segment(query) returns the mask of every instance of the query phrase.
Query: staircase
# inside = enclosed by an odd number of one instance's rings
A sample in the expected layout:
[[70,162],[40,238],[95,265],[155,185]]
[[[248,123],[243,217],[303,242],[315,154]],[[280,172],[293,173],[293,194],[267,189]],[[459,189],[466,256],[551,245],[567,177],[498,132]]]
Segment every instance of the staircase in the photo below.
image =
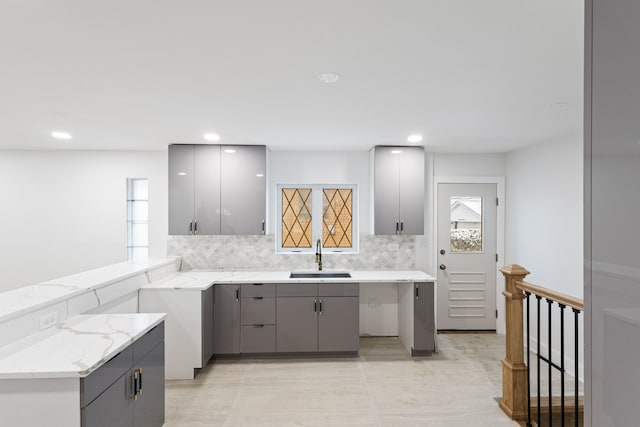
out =
[[[523,281],[530,272],[518,265],[510,265],[501,268],[505,281],[506,335],[506,355],[502,362],[503,368],[503,394],[498,404],[510,418],[519,421],[522,426],[582,426],[584,422],[584,397],[579,395],[578,369],[579,343],[579,316],[584,310],[583,300]],[[570,374],[565,367],[566,357],[565,341],[572,345],[575,370]],[[531,349],[531,305],[536,309],[535,341],[537,349]],[[532,395],[531,354],[536,361],[536,394]],[[565,313],[571,314],[569,310],[573,313],[573,334],[567,332],[565,326]],[[541,337],[541,319],[543,315],[547,318],[546,337]],[[560,337],[559,349],[554,348],[552,337]],[[541,338],[546,338],[546,355],[541,350]],[[542,385],[541,380],[547,380],[545,388],[547,396],[541,396]],[[553,330],[553,317],[559,319],[560,325]],[[567,391],[567,376],[574,390]],[[572,339],[564,339],[566,334],[573,335]],[[542,361],[546,366],[543,374],[541,365]],[[556,396],[558,382],[560,386],[560,393]],[[526,303],[526,315],[522,309]],[[527,360],[525,364],[525,340]],[[556,376],[556,388],[552,386]],[[544,300],[546,309],[542,310]],[[552,316],[555,309],[556,316]]]

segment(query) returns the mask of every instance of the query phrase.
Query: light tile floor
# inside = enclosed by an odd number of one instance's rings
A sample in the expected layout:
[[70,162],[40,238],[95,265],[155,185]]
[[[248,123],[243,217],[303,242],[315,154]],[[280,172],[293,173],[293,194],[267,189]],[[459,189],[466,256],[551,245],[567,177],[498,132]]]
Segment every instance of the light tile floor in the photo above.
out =
[[492,334],[447,334],[438,336],[439,352],[431,357],[410,358],[397,338],[361,338],[360,357],[329,359],[287,359],[216,361],[206,366],[193,381],[167,381],[166,426],[370,426],[479,426],[494,427],[519,425],[503,415],[494,398],[501,394],[501,359],[504,354],[504,336]]

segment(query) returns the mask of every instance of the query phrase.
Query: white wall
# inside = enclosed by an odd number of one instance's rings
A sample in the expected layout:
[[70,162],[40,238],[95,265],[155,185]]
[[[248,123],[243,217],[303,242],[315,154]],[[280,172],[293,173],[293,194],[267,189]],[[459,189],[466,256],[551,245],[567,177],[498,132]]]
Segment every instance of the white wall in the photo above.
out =
[[73,151],[0,151],[0,234],[2,241],[0,248],[0,270],[2,274],[0,290],[6,290],[126,260],[126,178],[149,178],[150,256],[165,256],[167,228],[167,152]]
[[[506,245],[505,264],[520,264],[532,273],[525,278],[529,282],[580,298],[583,298],[583,156],[582,135],[576,135],[564,139],[535,145],[507,154],[506,205]],[[559,361],[559,311],[555,304],[552,310],[554,359]],[[542,352],[547,355],[547,304],[543,299],[541,315],[541,342]],[[565,310],[567,344],[573,342],[573,312]],[[535,342],[535,299],[532,298],[531,306],[532,314],[532,346]],[[569,372],[573,372],[573,344],[568,349]],[[504,287],[504,278],[500,277],[498,285]],[[584,359],[580,353],[580,361]]]
[[369,151],[325,151],[321,152],[305,151],[271,151],[268,164],[269,194],[268,208],[269,212],[269,222],[268,233],[275,233],[276,210],[277,184],[358,184],[359,204],[359,223],[360,233],[371,233],[370,216]]
[[532,273],[526,279],[546,287],[581,298],[583,294],[583,158],[582,135],[576,135],[571,138],[535,145],[507,154],[506,209],[506,264],[520,264]]

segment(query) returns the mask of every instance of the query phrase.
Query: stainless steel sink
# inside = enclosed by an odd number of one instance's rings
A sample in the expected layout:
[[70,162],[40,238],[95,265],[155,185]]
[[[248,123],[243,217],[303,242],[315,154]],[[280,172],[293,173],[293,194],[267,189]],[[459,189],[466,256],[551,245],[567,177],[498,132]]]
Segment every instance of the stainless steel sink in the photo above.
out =
[[350,272],[322,272],[292,272],[289,277],[293,279],[298,278],[351,278]]

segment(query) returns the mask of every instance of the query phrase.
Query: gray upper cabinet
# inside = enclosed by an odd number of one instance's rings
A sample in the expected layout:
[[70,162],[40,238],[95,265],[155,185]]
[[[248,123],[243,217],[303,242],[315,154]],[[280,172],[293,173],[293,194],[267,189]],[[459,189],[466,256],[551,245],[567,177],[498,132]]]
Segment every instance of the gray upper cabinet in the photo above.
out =
[[186,235],[191,234],[193,225],[194,209],[194,193],[195,189],[194,172],[195,168],[194,159],[194,146],[190,145],[169,145],[169,175],[168,179],[169,185],[169,235]]
[[169,235],[177,235],[264,234],[264,225],[266,209],[266,146],[180,145],[169,145]]
[[221,235],[252,235],[265,234],[266,178],[266,150],[264,146],[223,146],[221,156],[221,206],[222,210],[221,223]]
[[374,199],[374,235],[393,235],[397,234],[416,235],[424,234],[424,147],[375,147],[373,151]]
[[194,234],[209,235],[216,235],[220,233],[221,220],[220,217],[220,199],[221,191],[220,184],[221,180],[220,173],[220,146],[210,145],[197,145],[194,150],[195,178],[194,205]]
[[210,234],[220,234],[220,146],[208,145],[169,145],[169,235]]

